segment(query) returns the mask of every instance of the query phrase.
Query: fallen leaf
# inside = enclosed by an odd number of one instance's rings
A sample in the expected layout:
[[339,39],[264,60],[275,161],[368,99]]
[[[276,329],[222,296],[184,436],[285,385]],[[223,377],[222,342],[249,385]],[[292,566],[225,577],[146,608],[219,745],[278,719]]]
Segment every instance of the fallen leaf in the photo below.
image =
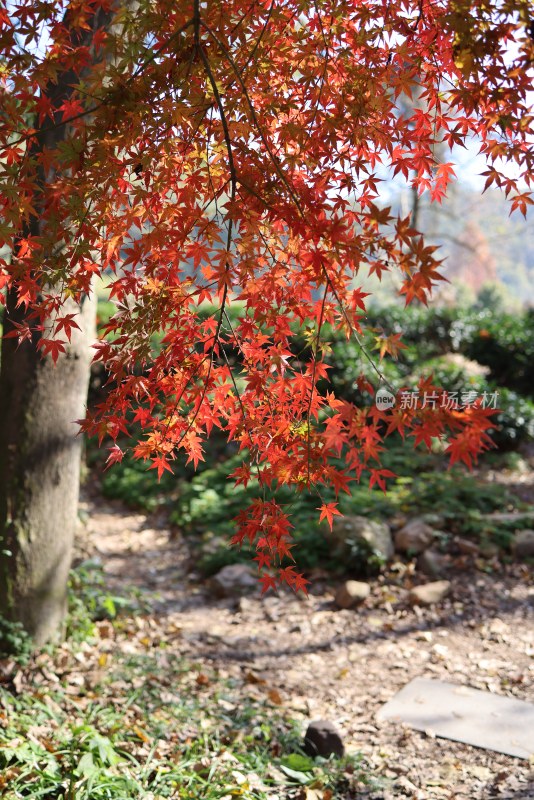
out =
[[265,685],[266,681],[256,674],[249,670],[244,677],[245,682],[252,684],[259,685]]
[[244,774],[236,770],[231,771],[231,775],[234,780],[237,784],[238,786],[242,787],[243,785],[248,783],[247,778]]
[[282,705],[283,701],[282,697],[278,691],[278,690],[274,689],[270,689],[267,694],[270,701],[275,705]]
[[236,705],[230,702],[229,702],[223,698],[219,698],[217,702],[218,705],[226,711],[230,712],[235,711],[236,707]]
[[489,768],[482,766],[475,765],[467,767],[467,773],[480,780],[486,781],[490,780],[492,776],[492,772]]
[[132,729],[136,736],[140,739],[145,743],[150,743],[151,739],[150,738],[143,729],[136,725],[134,725]]
[[13,687],[16,693],[17,694],[21,694],[23,689],[24,681],[24,676],[22,671],[18,670],[14,676],[12,680]]

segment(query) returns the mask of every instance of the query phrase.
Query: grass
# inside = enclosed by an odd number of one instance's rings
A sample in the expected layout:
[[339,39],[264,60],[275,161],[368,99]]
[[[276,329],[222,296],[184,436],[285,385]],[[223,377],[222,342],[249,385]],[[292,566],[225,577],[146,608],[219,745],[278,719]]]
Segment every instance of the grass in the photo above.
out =
[[42,651],[24,667],[0,661],[5,677],[0,686],[0,797],[10,800],[41,798],[45,800],[160,800],[164,798],[218,800],[268,800],[313,797],[319,800],[356,797],[359,788],[367,784],[366,766],[358,755],[334,761],[307,758],[301,750],[302,725],[285,712],[278,692],[249,673],[236,678],[180,657],[180,632],[168,618],[160,619],[140,607],[130,592],[110,606],[104,588],[99,599],[94,567],[84,566],[73,584],[79,599],[71,608],[70,626],[78,633],[58,648]]

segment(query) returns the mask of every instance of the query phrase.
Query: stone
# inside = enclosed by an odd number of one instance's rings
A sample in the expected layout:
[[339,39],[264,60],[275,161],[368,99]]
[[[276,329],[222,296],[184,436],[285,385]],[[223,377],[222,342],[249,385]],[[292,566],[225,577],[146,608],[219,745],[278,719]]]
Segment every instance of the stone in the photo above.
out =
[[530,519],[534,519],[534,512],[524,511],[517,511],[515,512],[494,512],[481,515],[481,519],[489,520],[493,522],[515,522]]
[[499,547],[493,542],[487,540],[483,540],[480,544],[479,550],[482,557],[487,559],[496,558],[499,554]]
[[246,614],[250,612],[255,606],[254,602],[249,599],[250,598],[244,597],[239,597],[236,602],[235,610],[239,613]]
[[324,758],[328,758],[333,755],[337,757],[343,757],[345,748],[340,734],[332,722],[325,720],[316,720],[309,723],[304,739],[304,750],[307,755],[314,758],[318,756]]
[[534,530],[530,529],[525,529],[515,533],[512,543],[512,551],[515,557],[520,559],[523,558],[534,558]]
[[332,538],[336,547],[349,556],[352,545],[360,543],[385,561],[389,560],[394,554],[394,548],[390,530],[387,524],[368,519],[361,516],[347,516],[339,518],[335,518],[333,523]]
[[430,546],[434,539],[436,534],[434,529],[426,522],[420,518],[416,518],[411,520],[402,528],[395,533],[395,549],[400,552],[417,554],[421,553]]
[[339,586],[335,595],[335,604],[342,609],[349,609],[363,602],[370,595],[370,586],[368,583],[351,580],[348,580]]
[[448,563],[447,557],[437,551],[429,548],[420,554],[417,561],[417,569],[419,570],[429,577],[438,579],[444,575],[447,569]]
[[474,542],[470,540],[459,537],[454,538],[454,544],[460,553],[464,555],[478,556],[480,551],[479,545]]
[[[415,678],[378,711],[377,717],[380,722],[387,720],[398,722],[425,733],[528,760],[534,758],[534,740],[531,733],[534,728],[534,704],[511,697],[501,696],[491,691],[484,691],[429,678]],[[534,796],[527,791],[527,795],[520,792],[515,797],[530,798]]]
[[436,513],[432,512],[428,512],[420,515],[419,519],[420,519],[430,526],[435,529],[440,529],[446,526],[446,522],[445,517],[441,514]]
[[450,591],[451,587],[451,583],[446,580],[440,580],[421,585],[413,588],[409,594],[409,602],[413,605],[429,606],[439,602],[445,598]]
[[250,566],[246,564],[232,564],[224,567],[215,575],[211,578],[210,585],[213,592],[216,596],[221,598],[238,596],[244,594],[249,594],[258,590],[259,585],[256,571]]
[[392,516],[388,518],[388,523],[392,530],[397,530],[403,527],[407,523],[408,519],[405,514],[397,513]]

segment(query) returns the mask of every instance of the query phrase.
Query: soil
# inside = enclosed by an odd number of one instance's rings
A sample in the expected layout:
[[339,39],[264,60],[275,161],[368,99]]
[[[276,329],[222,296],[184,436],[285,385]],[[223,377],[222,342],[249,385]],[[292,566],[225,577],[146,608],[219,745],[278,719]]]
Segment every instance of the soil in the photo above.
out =
[[164,518],[135,513],[92,493],[81,503],[87,520],[80,534],[79,557],[100,557],[111,589],[135,585],[149,594],[156,623],[176,633],[171,644],[175,654],[230,676],[245,678],[252,690],[266,691],[288,716],[302,721],[303,732],[309,720],[322,718],[332,721],[342,733],[347,751],[363,753],[374,774],[384,778],[382,789],[365,791],[362,797],[427,800],[489,798],[505,800],[534,800],[534,763],[416,732],[395,723],[376,721],[376,711],[414,677],[436,678],[534,702],[534,591],[531,568],[524,564],[466,556],[456,560],[449,576],[453,591],[440,604],[430,608],[410,607],[407,598],[410,586],[427,580],[409,563],[393,564],[388,572],[371,581],[371,596],[356,610],[337,610],[332,600],[338,583],[325,574],[315,574],[310,597],[253,593],[241,598],[216,599],[207,580],[195,573],[188,542],[168,530]]

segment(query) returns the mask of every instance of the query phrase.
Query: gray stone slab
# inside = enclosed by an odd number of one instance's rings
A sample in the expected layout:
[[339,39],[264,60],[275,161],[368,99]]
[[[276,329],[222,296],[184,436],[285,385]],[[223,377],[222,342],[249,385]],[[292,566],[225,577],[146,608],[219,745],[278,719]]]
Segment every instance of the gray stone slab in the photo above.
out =
[[398,721],[430,734],[516,757],[528,759],[534,756],[534,705],[523,701],[437,680],[418,678],[413,680],[380,709],[377,715],[377,719]]

